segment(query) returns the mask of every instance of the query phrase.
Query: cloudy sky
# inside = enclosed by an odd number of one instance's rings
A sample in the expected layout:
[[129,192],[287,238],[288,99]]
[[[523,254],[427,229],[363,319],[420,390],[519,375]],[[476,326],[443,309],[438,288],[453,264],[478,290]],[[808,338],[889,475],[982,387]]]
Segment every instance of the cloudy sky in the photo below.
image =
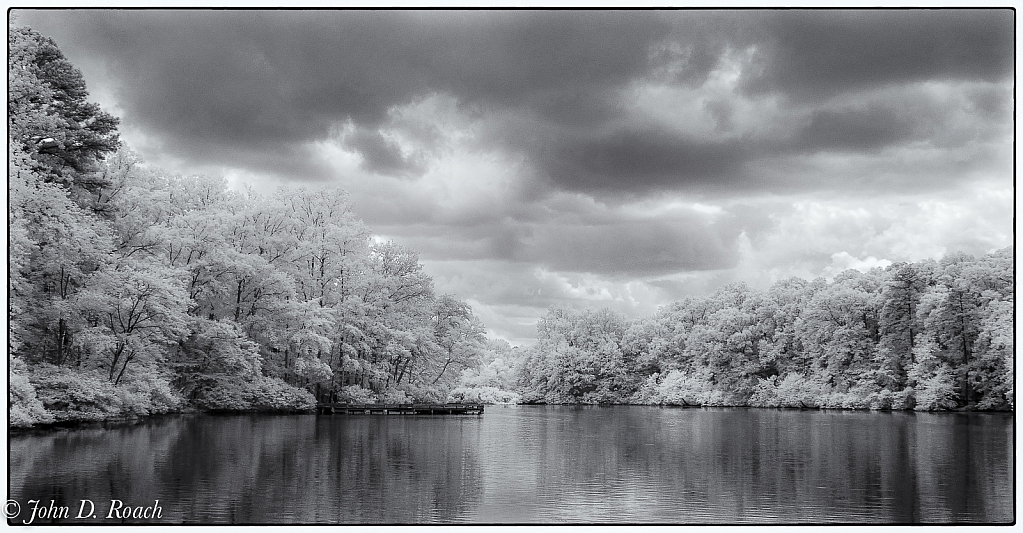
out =
[[529,344],[538,318],[552,304],[592,307],[608,306],[636,317],[688,295],[704,295],[729,282],[741,281],[760,289],[791,275],[808,278],[961,252],[980,254],[1013,244],[1013,11],[1005,10],[523,12],[141,11],[19,11],[17,21],[52,37],[84,74],[93,99],[121,119],[122,139],[148,161],[177,173],[223,174],[234,186],[290,184],[344,187],[374,234],[417,249],[438,290],[468,300],[494,336]]

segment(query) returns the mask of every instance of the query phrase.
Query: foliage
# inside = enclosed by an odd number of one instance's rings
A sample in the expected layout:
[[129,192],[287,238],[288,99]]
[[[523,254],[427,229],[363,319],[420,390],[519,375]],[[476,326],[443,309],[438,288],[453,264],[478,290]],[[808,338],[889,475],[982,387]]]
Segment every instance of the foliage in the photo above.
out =
[[[946,410],[953,409],[1012,409],[1014,405],[1013,356],[1013,251],[1012,247],[978,258],[954,253],[938,261],[894,265],[865,272],[845,271],[831,280],[784,280],[762,293],[740,284],[726,286],[704,299],[690,298],[667,306],[653,316],[628,322],[608,310],[583,312],[555,306],[537,323],[538,340],[521,367],[519,377],[520,400],[527,403],[632,403],[678,405],[736,405],[809,408]],[[464,381],[488,386],[487,375],[482,372]]]
[[248,380],[231,377],[218,376],[210,378],[205,378],[195,392],[195,403],[203,408],[216,411],[283,411],[288,412],[313,410],[317,400],[307,391],[290,385],[278,378],[264,377]]
[[117,119],[99,109],[99,105],[86,101],[88,94],[82,74],[66,59],[53,40],[25,27],[10,27],[9,32],[9,51],[8,134],[12,141],[32,157],[36,167],[44,172],[50,180],[90,190],[99,185],[88,172],[100,158],[118,148]]
[[449,394],[448,401],[458,403],[512,404],[520,403],[520,394],[500,388],[491,386],[484,386],[480,387],[458,387],[452,390]]
[[253,407],[258,410],[291,411],[308,411],[314,409],[316,404],[316,399],[310,392],[290,385],[278,378],[269,377],[255,381],[250,394],[250,400]]
[[140,416],[168,412],[179,407],[180,399],[171,389],[167,381],[159,376],[145,376],[118,384],[112,383],[102,371],[85,371],[45,364],[35,366],[31,379],[39,400],[47,411],[57,420],[101,420],[109,418]]
[[538,324],[538,343],[526,357],[519,383],[523,388],[522,397],[528,401],[542,401],[546,403],[618,403],[623,401],[627,380],[624,354],[621,344],[621,339],[627,328],[626,320],[620,315],[609,310],[589,311],[577,311],[564,307],[551,308]]
[[786,375],[784,379],[779,381],[776,376],[768,379],[761,380],[750,401],[752,405],[768,407],[819,407],[818,401],[827,395],[827,385],[818,380],[810,379],[804,376],[795,373]]
[[735,401],[732,393],[722,388],[718,388],[709,380],[707,375],[688,375],[684,372],[679,370],[673,370],[662,376],[658,375],[650,376],[634,397],[639,403],[665,405],[688,406],[707,406],[734,405]]
[[96,371],[83,372],[51,365],[39,365],[34,368],[32,379],[39,398],[46,409],[54,414],[56,420],[99,420],[124,416],[123,394],[100,372]]
[[42,403],[37,396],[35,388],[26,374],[27,368],[23,362],[16,358],[10,358],[9,387],[9,408],[10,426],[15,427],[24,427],[39,423],[48,423],[54,420],[53,415],[45,409]]
[[515,390],[517,379],[525,352],[516,348],[512,348],[506,341],[489,341],[479,366],[462,370],[458,385],[449,393],[449,400],[456,402],[468,402],[492,404],[512,404],[521,402],[521,395]]
[[371,403],[375,401],[376,397],[372,390],[362,388],[358,385],[350,385],[342,388],[337,397],[340,402],[357,403]]

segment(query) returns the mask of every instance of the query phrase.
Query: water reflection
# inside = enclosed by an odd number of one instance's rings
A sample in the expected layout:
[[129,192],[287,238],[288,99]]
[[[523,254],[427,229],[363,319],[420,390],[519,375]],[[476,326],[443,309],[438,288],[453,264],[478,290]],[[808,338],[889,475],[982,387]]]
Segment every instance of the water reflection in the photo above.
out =
[[1012,415],[837,412],[754,409],[685,409],[638,407],[491,407],[483,417],[277,416],[186,416],[155,419],[136,426],[108,429],[83,429],[12,436],[10,440],[10,497],[24,504],[29,498],[69,506],[74,517],[82,498],[94,500],[101,523],[110,499],[121,499],[128,505],[148,505],[159,498],[165,523],[574,523],[801,523],[988,523],[1013,521]]

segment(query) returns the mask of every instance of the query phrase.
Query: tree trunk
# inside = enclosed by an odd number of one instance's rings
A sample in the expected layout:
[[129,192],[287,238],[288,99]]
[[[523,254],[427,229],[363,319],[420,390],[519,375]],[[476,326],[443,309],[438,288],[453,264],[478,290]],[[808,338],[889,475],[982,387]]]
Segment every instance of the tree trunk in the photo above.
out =
[[236,323],[240,319],[241,307],[240,307],[242,295],[244,284],[244,280],[239,280],[237,284],[236,299],[235,314],[235,318]]
[[57,346],[56,363],[58,366],[62,365],[65,359],[67,339],[67,324],[65,319],[62,318],[58,320],[57,336]]
[[407,359],[406,359],[405,363],[402,368],[400,373],[396,381],[396,384],[400,384],[401,380],[404,378],[406,371],[408,367],[411,362],[411,358]]
[[115,350],[113,359],[111,363],[108,379],[112,381],[114,380],[114,375],[116,368],[124,349],[124,345],[119,344]]
[[453,360],[449,357],[438,375],[431,383],[432,386],[432,384],[436,384],[443,375],[450,364]]
[[118,385],[125,371],[128,364],[135,356],[135,352],[131,352],[125,359],[121,369],[114,383],[115,386]]

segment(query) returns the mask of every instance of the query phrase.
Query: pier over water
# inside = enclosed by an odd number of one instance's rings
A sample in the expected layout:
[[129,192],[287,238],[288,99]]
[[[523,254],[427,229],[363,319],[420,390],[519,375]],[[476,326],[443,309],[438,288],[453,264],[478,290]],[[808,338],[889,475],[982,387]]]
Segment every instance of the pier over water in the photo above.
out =
[[459,403],[437,404],[389,404],[381,403],[367,404],[345,403],[317,403],[317,410],[318,414],[334,414],[357,415],[367,414],[380,415],[482,415],[484,411],[484,404],[469,404]]

